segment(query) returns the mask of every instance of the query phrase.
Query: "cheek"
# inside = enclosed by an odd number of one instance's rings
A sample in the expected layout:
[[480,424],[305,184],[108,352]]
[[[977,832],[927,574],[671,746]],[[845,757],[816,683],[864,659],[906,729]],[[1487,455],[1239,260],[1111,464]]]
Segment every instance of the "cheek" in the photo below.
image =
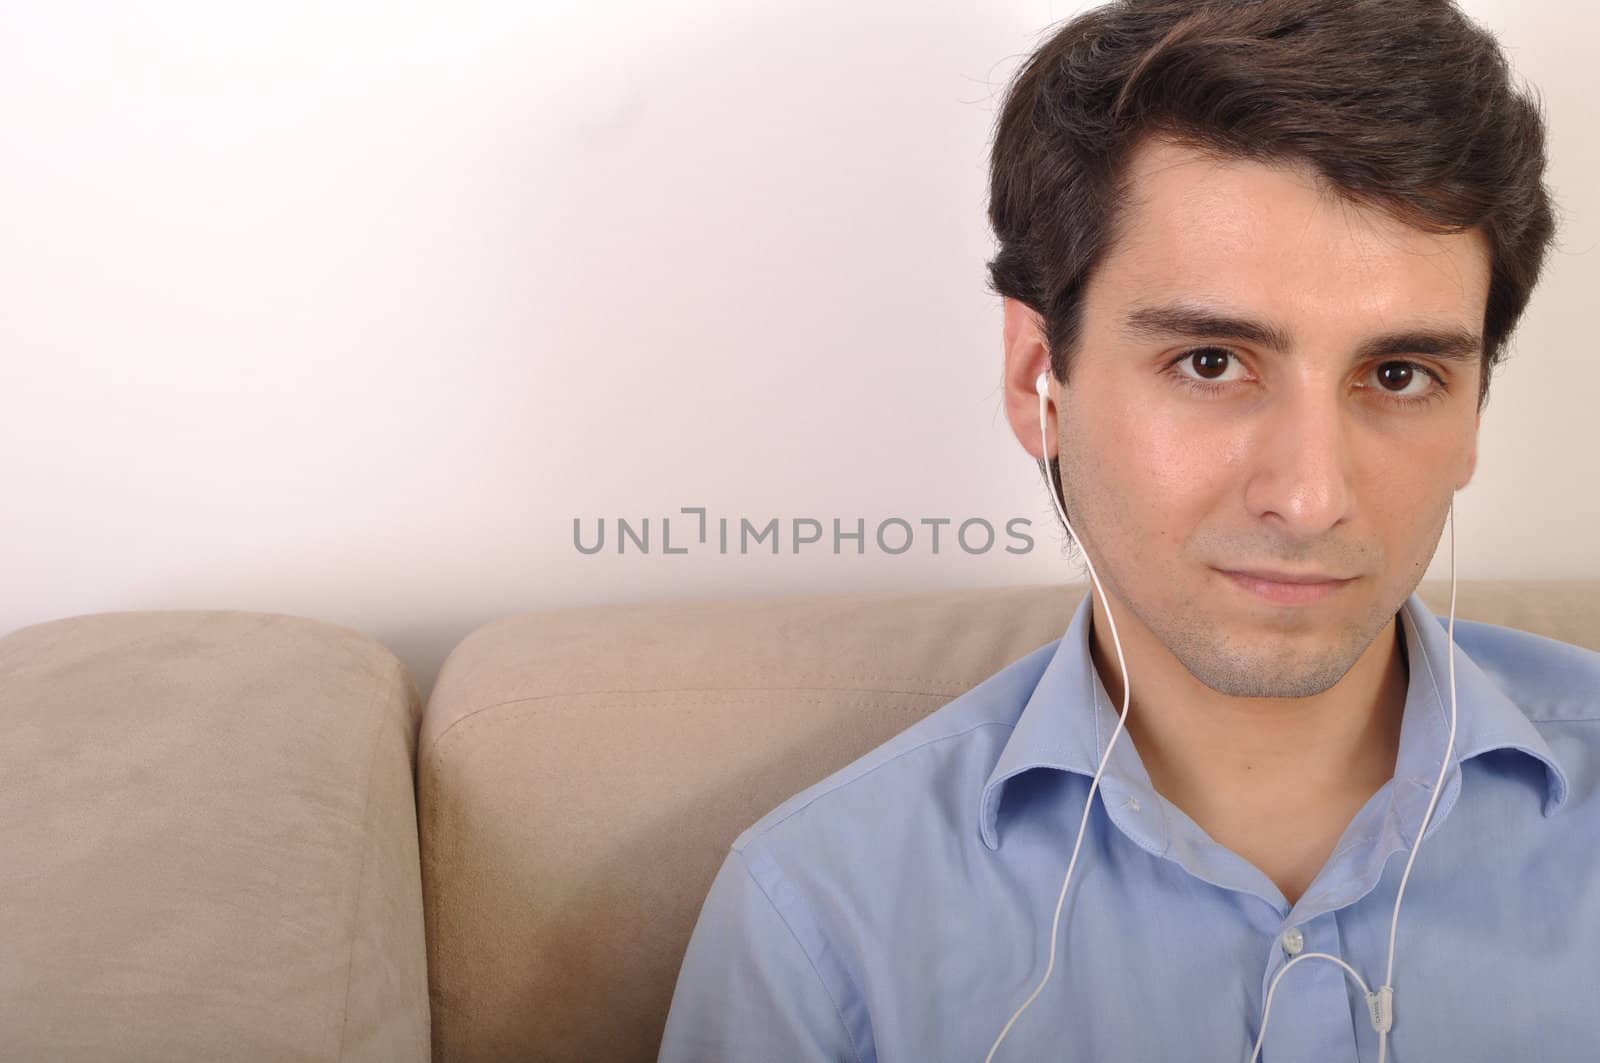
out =
[[1218,432],[1215,426],[1203,431],[1176,418],[1154,417],[1147,412],[1139,428],[1129,434],[1130,477],[1138,481],[1140,492],[1155,501],[1159,508],[1168,511],[1203,504],[1205,499],[1223,488],[1247,448],[1230,434]]
[[1216,421],[1184,416],[1182,410],[1165,408],[1162,394],[1129,390],[1115,402],[1104,404],[1098,419],[1102,443],[1093,449],[1107,471],[1114,470],[1130,497],[1142,500],[1144,510],[1167,514],[1205,503],[1204,499],[1222,489],[1250,450],[1243,432],[1233,431]]
[[1064,449],[1071,457],[1076,493],[1083,497],[1084,509],[1100,514],[1108,525],[1124,531],[1138,530],[1142,541],[1180,532],[1192,522],[1182,518],[1184,513],[1204,511],[1246,448],[1236,440],[1198,432],[1180,419],[1154,413],[1147,397],[1137,400],[1107,387],[1089,410],[1064,422]]
[[1426,478],[1413,481],[1391,481],[1369,495],[1369,509],[1376,535],[1385,540],[1386,549],[1394,556],[1414,555],[1411,559],[1425,567],[1437,543],[1436,534],[1448,518],[1449,494],[1441,492],[1439,476],[1431,474]]

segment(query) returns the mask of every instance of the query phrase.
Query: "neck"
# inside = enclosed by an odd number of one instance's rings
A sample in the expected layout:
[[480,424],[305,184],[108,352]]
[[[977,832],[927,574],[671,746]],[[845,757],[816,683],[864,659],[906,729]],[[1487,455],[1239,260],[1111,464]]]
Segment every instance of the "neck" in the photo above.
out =
[[[1126,607],[1115,612],[1125,656],[1137,678],[1125,727],[1157,791],[1203,825],[1266,812],[1309,814],[1333,800],[1358,805],[1394,776],[1409,670],[1398,616],[1392,619],[1340,681],[1319,695],[1285,698],[1242,698],[1221,694],[1199,682]],[[1121,713],[1123,689],[1109,627],[1099,597],[1094,590],[1091,656],[1116,713]]]

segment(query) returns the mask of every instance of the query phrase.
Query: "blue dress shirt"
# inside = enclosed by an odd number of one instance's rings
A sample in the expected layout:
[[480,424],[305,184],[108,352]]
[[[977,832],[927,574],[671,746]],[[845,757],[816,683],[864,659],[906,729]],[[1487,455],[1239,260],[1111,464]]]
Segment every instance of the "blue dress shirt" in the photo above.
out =
[[[1049,959],[1049,930],[1093,775],[1119,719],[1089,655],[1091,597],[1086,594],[1063,638],[1030,653],[860,758],[782,803],[738,835],[711,885],[683,959],[659,1056],[661,1063],[982,1062],[1002,1027],[1039,984]],[[1276,884],[1155,791],[1129,735],[1121,736],[1103,775],[1066,901],[1051,979],[1007,1034],[993,1061],[1245,1063],[1256,1041],[1269,982],[1299,952],[1328,952],[1354,967],[1374,990],[1383,984],[1395,894],[1438,773],[1450,726],[1447,624],[1412,593],[1400,611],[1410,672],[1395,774],[1356,814],[1315,880],[1292,908]],[[1600,654],[1539,635],[1456,618],[1458,721],[1453,762],[1400,906],[1387,1059],[1395,1063],[1600,1061]],[[1265,1063],[1364,1063],[1377,1060],[1378,1042],[1363,992],[1335,962],[1308,958],[1278,983],[1260,1058]]]

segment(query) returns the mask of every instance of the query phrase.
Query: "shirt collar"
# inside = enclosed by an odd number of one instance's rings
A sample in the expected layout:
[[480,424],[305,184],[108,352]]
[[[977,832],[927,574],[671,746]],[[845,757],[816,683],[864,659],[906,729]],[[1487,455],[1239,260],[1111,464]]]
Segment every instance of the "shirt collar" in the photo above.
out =
[[[980,793],[979,822],[981,839],[990,850],[999,849],[998,820],[1005,782],[1013,776],[1041,767],[1093,777],[1118,723],[1122,704],[1113,705],[1088,652],[1094,590],[1089,588],[1028,699]],[[1439,774],[1439,755],[1449,736],[1449,638],[1444,623],[1413,591],[1399,610],[1406,641],[1409,678],[1395,775],[1431,788]],[[1544,763],[1547,785],[1542,814],[1549,816],[1565,804],[1569,785],[1548,744],[1519,706],[1456,644],[1457,727],[1452,758],[1457,764],[1494,749],[1515,749]],[[1101,779],[1102,790],[1111,779],[1120,791],[1154,801],[1156,793],[1129,735],[1120,735]],[[1128,669],[1137,677],[1137,662]]]

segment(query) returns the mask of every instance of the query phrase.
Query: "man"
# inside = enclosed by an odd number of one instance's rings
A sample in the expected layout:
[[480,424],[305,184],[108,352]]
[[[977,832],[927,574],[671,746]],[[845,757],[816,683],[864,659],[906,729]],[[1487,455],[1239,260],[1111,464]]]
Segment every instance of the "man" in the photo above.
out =
[[[1047,468],[1097,580],[1063,638],[1016,662],[866,756],[787,801],[739,835],[712,886],[685,956],[661,1050],[662,1061],[1199,1060],[1593,1060],[1600,1057],[1600,779],[1600,654],[1506,628],[1462,621],[1450,635],[1414,593],[1474,466],[1489,375],[1530,296],[1553,230],[1538,109],[1513,89],[1494,40],[1442,0],[1131,0],[1077,17],[1032,56],[1010,88],[995,135],[990,216],[1001,245],[990,273],[1003,302],[1005,403],[1015,435]],[[1127,671],[1126,733],[1114,744]]]

